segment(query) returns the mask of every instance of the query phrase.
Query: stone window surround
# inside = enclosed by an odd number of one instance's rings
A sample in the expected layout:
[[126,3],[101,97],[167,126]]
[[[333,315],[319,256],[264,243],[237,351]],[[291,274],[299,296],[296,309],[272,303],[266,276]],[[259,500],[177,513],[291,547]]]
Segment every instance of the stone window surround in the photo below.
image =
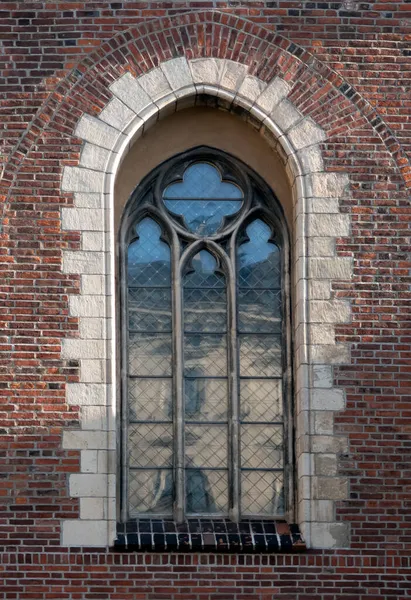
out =
[[69,475],[69,495],[80,499],[80,518],[62,520],[61,544],[65,546],[111,546],[116,536],[116,446],[117,432],[116,403],[115,284],[114,183],[123,159],[136,140],[158,120],[208,97],[215,97],[222,109],[237,112],[260,132],[281,157],[292,188],[294,209],[292,262],[294,294],[294,402],[296,437],[297,520],[309,547],[324,548],[347,547],[349,543],[349,525],[335,519],[335,502],[348,497],[348,479],[337,475],[337,455],[347,450],[347,437],[334,434],[333,412],[345,409],[344,390],[333,387],[333,365],[350,362],[349,346],[335,343],[335,325],[350,321],[350,306],[347,301],[331,298],[332,279],[349,280],[352,274],[351,258],[336,256],[335,240],[350,233],[350,216],[339,212],[339,198],[348,193],[349,182],[347,174],[324,171],[320,143],[326,139],[325,132],[308,117],[304,117],[287,97],[291,87],[278,76],[268,83],[248,74],[248,66],[229,60],[209,58],[189,60],[182,57],[170,60],[136,79],[126,72],[110,85],[112,98],[98,116],[82,115],[74,134],[84,141],[79,166],[64,168],[61,191],[74,193],[74,208],[62,208],[62,227],[67,230],[82,231],[82,250],[63,252],[63,273],[81,274],[81,294],[68,297],[70,314],[79,318],[81,336],[62,340],[62,359],[80,359],[80,382],[67,384],[67,402],[81,408],[80,429],[63,431],[63,448],[81,450],[81,472]]

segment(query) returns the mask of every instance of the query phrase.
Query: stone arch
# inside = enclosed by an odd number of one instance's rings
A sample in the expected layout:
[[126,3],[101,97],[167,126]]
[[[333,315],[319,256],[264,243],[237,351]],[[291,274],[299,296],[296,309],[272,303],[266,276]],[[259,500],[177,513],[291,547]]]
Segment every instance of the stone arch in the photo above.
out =
[[[335,240],[350,233],[349,215],[339,213],[339,198],[348,193],[349,179],[345,173],[324,171],[321,146],[327,135],[312,119],[303,115],[289,97],[291,89],[285,78],[276,76],[266,82],[252,74],[247,66],[229,59],[204,58],[188,60],[182,56],[162,63],[139,78],[126,73],[110,84],[111,97],[97,117],[85,113],[77,124],[75,135],[83,141],[79,166],[65,166],[61,191],[74,193],[74,206],[62,209],[62,229],[82,232],[82,250],[63,250],[63,273],[82,274],[81,294],[69,298],[70,315],[80,318],[80,337],[62,339],[62,358],[81,360],[81,382],[68,384],[68,402],[81,407],[81,431],[64,431],[63,448],[82,450],[82,472],[70,475],[70,495],[80,498],[80,519],[63,521],[62,545],[111,545],[115,536],[115,464],[107,458],[115,452],[116,426],[114,392],[116,382],[114,320],[114,256],[113,197],[115,176],[131,145],[161,117],[195,102],[211,98],[222,109],[237,112],[264,135],[280,154],[292,188],[294,207],[293,285],[295,289],[294,324],[295,348],[295,394],[298,501],[296,516],[309,545],[315,547],[339,547],[348,544],[348,525],[335,519],[335,501],[347,498],[347,479],[336,476],[337,455],[347,447],[346,437],[334,434],[333,413],[344,408],[344,391],[333,386],[333,365],[349,362],[349,346],[335,343],[335,325],[350,321],[349,303],[331,297],[332,280],[350,280],[352,272],[351,258],[336,256]],[[101,458],[102,468],[87,465],[94,457]]]

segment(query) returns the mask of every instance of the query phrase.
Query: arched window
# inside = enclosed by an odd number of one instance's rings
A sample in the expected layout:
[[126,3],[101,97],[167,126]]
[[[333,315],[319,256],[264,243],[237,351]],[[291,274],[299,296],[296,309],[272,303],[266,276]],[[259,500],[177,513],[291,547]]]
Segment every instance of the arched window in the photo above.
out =
[[210,148],[198,148],[169,160],[149,175],[133,194],[124,215],[120,238],[122,327],[122,518],[146,517],[173,518],[179,523],[188,517],[228,517],[235,521],[256,517],[284,517],[292,503],[290,424],[290,340],[287,334],[289,317],[288,245],[285,225],[279,205],[273,194],[254,172],[233,158]]

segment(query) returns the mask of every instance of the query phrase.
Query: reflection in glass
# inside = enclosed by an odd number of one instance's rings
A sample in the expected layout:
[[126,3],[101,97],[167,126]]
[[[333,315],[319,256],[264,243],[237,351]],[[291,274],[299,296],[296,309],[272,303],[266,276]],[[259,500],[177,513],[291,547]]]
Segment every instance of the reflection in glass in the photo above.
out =
[[186,469],[186,508],[188,515],[199,514],[226,514],[228,510],[228,482],[227,471],[204,470],[196,469]]
[[242,205],[243,192],[236,184],[222,181],[220,173],[216,167],[208,163],[194,163],[185,170],[183,182],[173,183],[165,189],[163,196],[165,206],[173,214],[182,216],[189,230],[203,236],[212,235],[218,230],[225,217],[233,215],[239,211]]
[[239,332],[245,332],[258,333],[260,332],[281,333],[282,324],[281,319],[281,291],[267,289],[239,288],[238,293],[238,306]]
[[140,424],[130,424],[129,429],[129,442],[128,446],[129,454],[129,466],[132,467],[148,468],[153,467],[172,467],[172,453],[173,449],[172,440],[172,424],[142,423]]
[[254,377],[280,377],[282,374],[282,352],[280,343],[282,339],[277,335],[249,334],[240,335],[240,375]]
[[243,468],[260,468],[277,469],[283,467],[283,435],[282,426],[276,426],[257,424],[243,424],[241,427],[241,450],[242,464]]
[[173,495],[173,478],[171,469],[151,470],[135,470],[131,469],[129,473],[129,512],[131,517],[146,513],[161,514],[170,514],[172,509]]
[[129,330],[134,332],[139,331],[145,332],[164,331],[171,332],[172,325],[171,322],[171,288],[143,288],[133,288],[129,289],[128,302],[129,324]]
[[241,479],[241,507],[243,515],[258,515],[263,516],[280,515],[284,513],[284,502],[283,473],[274,471],[260,471],[242,470]]
[[141,287],[164,286],[169,286],[171,281],[170,274],[170,249],[168,245],[160,239],[161,233],[161,229],[157,223],[149,218],[144,218],[136,227],[136,232],[139,238],[130,244],[128,250],[127,268],[128,276],[128,285]]
[[153,333],[155,334],[139,334],[130,332],[129,337],[129,374],[141,376],[167,376],[171,375],[171,334]]
[[282,379],[242,379],[240,382],[240,393],[241,421],[268,422],[282,421],[283,415],[282,388]]
[[198,467],[225,468],[227,464],[227,425],[198,425],[186,424],[185,431],[186,466],[191,467]]
[[224,379],[206,379],[196,378],[194,379],[186,379],[184,383],[185,415],[187,421],[193,420],[200,421],[212,421],[223,422],[227,420],[227,381]]
[[167,379],[153,378],[146,379],[141,378],[137,379],[130,379],[128,385],[128,399],[129,421],[172,421],[172,382],[171,378]]
[[240,245],[238,252],[238,283],[240,287],[250,287],[274,289],[280,288],[281,269],[280,260],[280,252],[278,246],[269,241],[271,237],[271,228],[258,218],[246,227],[246,234],[250,240]]

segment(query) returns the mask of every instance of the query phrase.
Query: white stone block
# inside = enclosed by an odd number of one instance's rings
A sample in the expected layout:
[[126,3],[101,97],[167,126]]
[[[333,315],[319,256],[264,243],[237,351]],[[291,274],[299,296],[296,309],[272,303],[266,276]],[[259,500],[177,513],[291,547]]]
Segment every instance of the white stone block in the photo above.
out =
[[90,406],[107,406],[107,397],[111,390],[106,384],[92,383],[67,383],[66,400],[69,405]]
[[99,193],[103,191],[105,174],[102,172],[84,168],[65,166],[63,172],[62,187],[62,191],[75,192],[90,192]]
[[308,255],[311,257],[334,257],[336,254],[336,244],[335,237],[312,237],[308,239]]
[[105,171],[109,160],[111,155],[110,151],[100,146],[86,142],[83,147],[81,153],[80,159],[79,166],[90,169],[100,171]]
[[113,97],[111,101],[107,104],[100,114],[99,119],[110,125],[120,131],[123,131],[136,117],[136,113],[123,103],[122,101],[115,97]]
[[312,452],[316,453],[337,454],[343,452],[347,452],[347,438],[343,436],[329,435],[311,435],[312,448]]
[[350,231],[350,218],[348,214],[338,214],[317,213],[308,215],[308,236],[327,236],[344,237],[349,235]]
[[313,424],[312,428],[314,435],[334,435],[334,416],[332,411],[319,411],[321,410],[314,411],[313,409],[312,413],[312,420]]
[[288,135],[294,147],[299,150],[307,146],[320,143],[326,139],[326,135],[324,130],[314,123],[312,119],[306,117],[290,130]]
[[73,251],[65,250],[63,253],[63,265],[62,269],[64,273],[81,274],[101,274],[105,272],[105,257],[103,252]]
[[311,197],[307,199],[307,212],[312,213],[328,213],[330,214],[335,213],[339,213],[339,202],[338,198],[323,198]]
[[304,174],[316,172],[320,172],[324,170],[324,165],[321,151],[319,145],[313,145],[302,149],[297,152],[297,156],[299,160],[301,167],[302,173]]
[[107,408],[104,406],[98,406],[84,405],[81,410],[81,426],[83,430],[90,430],[103,431],[107,430]]
[[335,411],[344,410],[345,406],[345,396],[343,390],[338,388],[323,389],[314,389],[312,393],[312,408],[316,410]]
[[106,360],[90,360],[83,359],[81,362],[80,381],[83,383],[105,383],[107,380],[108,369]]
[[326,362],[330,364],[350,364],[350,349],[349,345],[339,344],[333,345],[311,345],[311,359],[313,363],[322,363]]
[[247,73],[247,69],[246,65],[241,64],[234,61],[229,60],[225,60],[222,68],[220,81],[219,85],[225,89],[230,91],[235,92],[239,89]]
[[348,494],[348,478],[332,476],[334,477],[329,477],[315,476],[313,480],[314,497],[317,499],[334,500],[334,501],[347,499]]
[[106,276],[98,274],[83,274],[81,277],[81,293],[85,295],[106,295]]
[[80,328],[80,337],[83,339],[97,339],[99,340],[108,338],[107,325],[107,320],[103,318],[86,317],[82,317],[80,320],[79,330]]
[[117,470],[116,459],[116,455],[115,451],[109,450],[111,451],[98,451],[97,464],[97,468],[99,473],[104,473],[115,474]]
[[106,247],[106,236],[103,232],[87,231],[83,231],[81,239],[81,247],[83,251],[89,252],[101,252],[105,251]]
[[107,309],[107,300],[106,296],[90,295],[69,296],[69,307],[71,316],[90,317],[104,317]]
[[285,81],[279,77],[275,77],[268,85],[256,100],[256,105],[266,113],[270,115],[274,109],[288,94],[290,90],[290,86]]
[[80,499],[80,518],[86,520],[106,519],[105,510],[106,500],[103,498],[93,498],[85,497]]
[[335,329],[334,325],[328,324],[309,324],[309,344],[335,344]]
[[313,300],[310,303],[310,321],[313,323],[345,323],[350,321],[351,311],[349,303],[341,300],[331,300],[327,301]]
[[86,231],[94,231],[103,232],[105,228],[105,211],[101,209],[77,208],[65,208],[63,207],[61,212],[62,224],[62,228],[67,230]]
[[81,118],[75,130],[75,135],[84,140],[101,147],[111,150],[116,144],[120,135],[121,135],[119,131],[101,120],[87,114],[84,114]]
[[110,85],[111,92],[118,98],[137,115],[139,115],[146,108],[152,104],[152,100],[136,79],[130,74],[130,73],[126,73]]
[[333,370],[332,366],[328,365],[312,365],[313,381],[313,386],[316,388],[331,388],[333,385]]
[[348,175],[341,173],[324,172],[320,173],[314,173],[307,177],[308,183],[307,196],[330,198],[329,197],[337,198],[343,196],[348,193],[349,187],[349,180]]
[[64,430],[63,433],[63,438],[62,445],[63,449],[93,450],[100,450],[107,449],[109,444],[109,440],[107,432],[101,431]]
[[294,106],[288,99],[284,99],[274,108],[270,115],[271,118],[274,122],[281,130],[282,132],[286,132],[298,122],[302,119],[302,116]]
[[337,455],[333,454],[315,454],[314,457],[314,461],[315,471],[316,475],[320,475],[332,477],[336,475],[338,470]]
[[345,548],[349,547],[349,528],[348,524],[340,522],[332,523],[313,522],[311,525],[311,533],[310,546],[314,548],[322,549],[337,548]]
[[97,450],[81,450],[81,473],[97,473],[98,469],[97,468]]
[[75,338],[66,338],[62,340],[62,351],[61,355],[62,359],[101,359],[108,358],[107,353],[106,342],[99,340],[83,340]]
[[76,208],[83,208],[102,209],[104,205],[104,193],[94,193],[92,192],[88,193],[76,192],[74,195],[74,204]]
[[172,90],[170,85],[166,78],[162,69],[159,67],[153,69],[139,78],[138,81],[141,86],[151,98],[152,100],[156,101],[160,98],[167,95],[172,94]]
[[331,296],[331,290],[330,281],[326,279],[324,280],[318,280],[310,279],[308,282],[308,297],[313,300],[317,299],[320,300],[328,300]]
[[103,547],[108,546],[111,542],[107,534],[107,521],[103,520],[85,520],[79,519],[77,520],[71,519],[62,521],[61,546],[78,547],[82,546],[93,547]]
[[265,82],[262,81],[256,77],[249,75],[247,75],[242,82],[240,86],[237,94],[246,99],[249,103],[253,104],[261,95],[267,86]]
[[312,517],[313,521],[322,522],[333,522],[335,519],[335,503],[330,500],[312,500]]
[[207,58],[196,59],[190,60],[189,64],[194,84],[206,84],[216,86],[218,85],[220,80],[224,61],[219,59]]
[[348,257],[309,257],[309,276],[315,279],[335,279],[350,280],[352,275],[353,268],[352,267],[352,259]]
[[193,85],[193,81],[190,69],[189,68],[188,63],[185,57],[180,57],[172,59],[161,64],[161,68],[166,78],[170,85],[172,90],[176,92],[177,98],[179,95],[178,91],[182,89]]

